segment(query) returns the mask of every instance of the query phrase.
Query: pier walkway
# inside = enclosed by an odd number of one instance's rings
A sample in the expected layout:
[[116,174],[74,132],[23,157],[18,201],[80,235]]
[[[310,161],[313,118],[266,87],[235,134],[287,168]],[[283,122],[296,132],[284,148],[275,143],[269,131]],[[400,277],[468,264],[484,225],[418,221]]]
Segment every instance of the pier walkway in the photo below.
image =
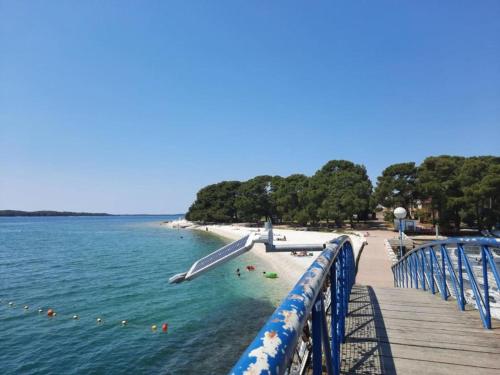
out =
[[368,238],[368,244],[363,251],[359,265],[355,285],[352,290],[349,303],[349,312],[346,318],[346,340],[341,349],[341,371],[345,374],[413,374],[500,374],[500,321],[492,319],[492,330],[484,329],[477,310],[466,304],[466,311],[459,311],[455,299],[444,301],[438,294],[434,295],[427,291],[405,288],[395,288],[389,259],[384,246],[384,239],[393,233],[382,231],[373,231]]
[[486,237],[455,237],[423,244],[413,249],[396,261],[390,249],[385,247],[385,240],[393,236],[393,232],[382,230],[369,231],[368,240],[356,262],[352,243],[348,236],[341,236],[329,242],[262,328],[231,371],[234,375],[265,374],[296,375],[382,374],[485,375],[500,374],[500,321],[492,318],[491,305],[497,306],[497,291],[500,287],[500,275],[497,264],[500,253],[500,240]]

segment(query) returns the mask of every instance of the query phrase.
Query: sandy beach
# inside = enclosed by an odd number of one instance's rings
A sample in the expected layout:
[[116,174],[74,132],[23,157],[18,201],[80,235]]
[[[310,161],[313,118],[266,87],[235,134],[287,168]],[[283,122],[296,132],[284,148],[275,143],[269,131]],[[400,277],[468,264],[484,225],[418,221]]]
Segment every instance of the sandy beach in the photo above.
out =
[[[291,289],[306,270],[321,252],[314,252],[312,256],[303,256],[305,257],[294,256],[287,252],[279,253],[266,253],[265,248],[263,244],[256,244],[249,254],[257,257],[271,268],[279,271],[279,276]],[[252,232],[257,231],[257,228],[252,228],[236,225],[216,225],[198,226],[184,220],[177,221],[163,224],[170,228],[182,228],[190,230],[197,230],[206,231],[213,233],[222,237],[229,241],[234,241]],[[282,244],[308,244],[323,243],[338,237],[343,233],[329,232],[300,231],[287,229],[275,229],[273,231],[275,236],[286,237],[286,241],[282,240],[276,242]],[[361,232],[350,232],[349,235],[353,244],[354,256],[356,257],[365,239]]]

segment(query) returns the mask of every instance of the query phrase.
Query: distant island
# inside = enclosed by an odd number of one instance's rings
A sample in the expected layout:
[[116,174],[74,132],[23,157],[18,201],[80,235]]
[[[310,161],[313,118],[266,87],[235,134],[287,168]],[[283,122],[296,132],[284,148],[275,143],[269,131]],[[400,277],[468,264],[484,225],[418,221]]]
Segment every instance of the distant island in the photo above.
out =
[[40,211],[31,211],[9,210],[0,210],[0,217],[3,216],[112,216],[111,214],[105,213],[97,213],[79,212],[57,211],[46,211],[48,210]]

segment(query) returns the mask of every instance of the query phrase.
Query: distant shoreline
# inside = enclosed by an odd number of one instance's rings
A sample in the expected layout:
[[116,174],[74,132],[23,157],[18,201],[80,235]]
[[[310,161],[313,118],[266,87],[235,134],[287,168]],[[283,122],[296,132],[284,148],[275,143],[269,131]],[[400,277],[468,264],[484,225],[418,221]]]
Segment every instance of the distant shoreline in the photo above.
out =
[[35,211],[8,210],[7,210],[0,210],[0,217],[61,217],[74,216],[72,217],[81,216],[145,216],[180,216],[185,214],[120,214],[98,213],[81,212],[61,211],[53,211],[49,210]]
[[105,213],[93,213],[81,212],[59,211],[32,211],[10,210],[0,210],[0,217],[6,217],[23,216],[27,217],[38,216],[112,216],[111,214]]

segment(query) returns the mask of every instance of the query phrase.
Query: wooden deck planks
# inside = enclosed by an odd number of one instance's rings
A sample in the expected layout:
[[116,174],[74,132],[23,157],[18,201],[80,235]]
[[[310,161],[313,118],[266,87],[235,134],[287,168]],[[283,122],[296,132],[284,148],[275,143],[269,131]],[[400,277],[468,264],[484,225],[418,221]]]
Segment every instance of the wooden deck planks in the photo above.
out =
[[458,311],[455,300],[445,301],[427,292],[413,289],[393,288],[375,288],[357,285],[353,289],[346,326],[347,339],[342,348],[342,372],[348,374],[470,374],[500,374],[500,323],[494,320],[492,330],[483,329],[477,310],[468,309],[464,312]]

